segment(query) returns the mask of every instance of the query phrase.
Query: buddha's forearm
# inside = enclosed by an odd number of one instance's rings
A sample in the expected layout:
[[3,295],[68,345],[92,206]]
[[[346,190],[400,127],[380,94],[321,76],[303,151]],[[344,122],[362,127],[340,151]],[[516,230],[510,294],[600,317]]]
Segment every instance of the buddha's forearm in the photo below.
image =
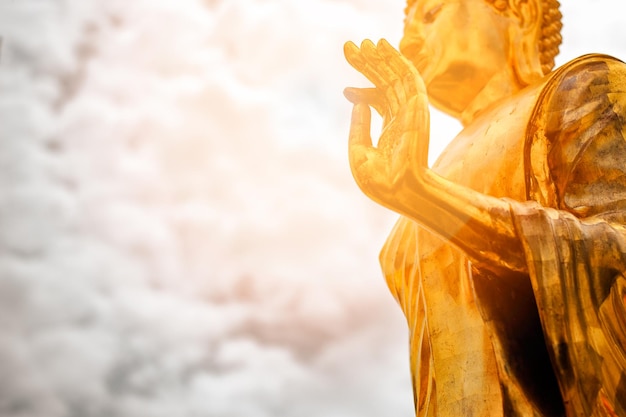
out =
[[422,182],[418,187],[413,184],[406,184],[394,194],[394,201],[390,207],[453,242],[475,260],[479,262],[495,268],[502,268],[523,273],[527,270],[522,244],[517,235],[511,214],[509,204],[505,201],[491,196],[485,195],[442,178],[429,170],[425,170]]

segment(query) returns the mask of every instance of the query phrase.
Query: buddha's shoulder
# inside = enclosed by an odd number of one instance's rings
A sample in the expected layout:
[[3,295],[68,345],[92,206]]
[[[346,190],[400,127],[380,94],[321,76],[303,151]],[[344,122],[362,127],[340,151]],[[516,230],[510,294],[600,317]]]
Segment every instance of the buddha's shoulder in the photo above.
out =
[[609,55],[589,54],[570,61],[551,73],[543,81],[541,91],[535,105],[529,124],[531,136],[535,136],[537,130],[554,139],[565,134],[576,132],[580,133],[582,129],[600,121],[610,119],[616,121],[623,120],[626,113],[626,64],[620,60]]
[[550,75],[534,110],[529,127],[526,146],[527,164],[527,184],[531,185],[530,192],[531,197],[548,205],[561,208],[583,217],[598,214],[615,202],[597,194],[597,190],[611,190],[611,196],[626,201],[626,141],[626,64],[616,58],[606,55],[593,54],[580,57],[565,64]]
[[604,54],[593,53],[589,54],[583,55],[569,61],[552,72],[555,74],[568,72],[572,70],[578,70],[586,67],[591,68],[604,65],[613,68],[623,67],[625,65],[623,61],[615,57]]
[[626,90],[626,64],[617,58],[608,55],[596,54],[588,54],[567,62],[548,76],[542,92],[542,102],[550,106],[565,109],[577,106],[586,105],[600,97],[604,97],[608,94],[623,94]]

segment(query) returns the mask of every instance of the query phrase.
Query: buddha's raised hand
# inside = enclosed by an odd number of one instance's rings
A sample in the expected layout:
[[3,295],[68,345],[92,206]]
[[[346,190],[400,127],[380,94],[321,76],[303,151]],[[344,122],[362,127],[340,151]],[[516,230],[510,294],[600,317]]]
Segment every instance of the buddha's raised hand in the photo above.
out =
[[[427,168],[429,128],[429,115],[427,94],[422,78],[413,65],[386,41],[382,40],[376,45],[368,40],[364,40],[360,48],[351,42],[346,43],[344,50],[348,62],[371,81],[376,87],[364,89],[346,88],[345,95],[354,105],[350,132],[349,149],[350,164],[355,180],[364,193],[374,200],[392,209],[394,197],[404,187],[418,187],[423,173]],[[374,108],[384,117],[384,127],[376,146],[373,145],[371,135],[371,113],[370,106]]]
[[[375,201],[425,226],[459,246],[472,259],[492,267],[521,272],[526,271],[524,254],[512,220],[510,204],[504,200],[480,193],[472,189],[452,182],[434,173],[427,165],[429,130],[429,115],[427,94],[422,78],[413,65],[385,41],[375,44],[365,40],[360,48],[352,43],[346,43],[345,53],[349,63],[376,85],[373,89],[347,89],[346,97],[354,103],[349,142],[349,156],[352,173],[363,192]],[[371,114],[370,105],[386,118],[382,134],[376,146],[373,145],[370,131]]]

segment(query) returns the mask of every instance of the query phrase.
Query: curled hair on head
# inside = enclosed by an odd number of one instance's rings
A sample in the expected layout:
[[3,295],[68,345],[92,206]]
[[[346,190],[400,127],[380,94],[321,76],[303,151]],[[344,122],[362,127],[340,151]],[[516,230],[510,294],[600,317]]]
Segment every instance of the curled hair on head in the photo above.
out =
[[539,46],[540,58],[543,72],[546,74],[554,67],[555,63],[554,59],[559,54],[559,46],[562,41],[561,31],[562,25],[561,19],[562,15],[559,10],[560,5],[558,0],[542,0],[543,4],[543,18],[541,28],[541,36],[539,42]]
[[[559,10],[560,5],[558,0],[534,0],[541,1],[543,13],[542,14],[541,31],[538,41],[538,46],[542,71],[545,75],[554,67],[555,63],[554,59],[559,54],[559,45],[561,44],[562,38],[560,33],[562,26],[561,20],[562,16]],[[502,12],[506,11],[510,6],[509,2],[523,2],[529,0],[484,0],[494,7],[497,11]],[[404,11],[407,17],[411,7],[419,0],[407,0],[407,5]]]

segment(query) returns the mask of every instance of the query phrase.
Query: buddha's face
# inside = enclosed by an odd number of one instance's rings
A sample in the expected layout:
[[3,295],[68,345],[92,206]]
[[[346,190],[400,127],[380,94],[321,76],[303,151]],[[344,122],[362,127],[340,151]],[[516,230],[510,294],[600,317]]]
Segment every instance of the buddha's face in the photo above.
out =
[[415,64],[424,79],[431,102],[441,109],[457,117],[496,73],[505,70],[508,64],[508,51],[507,30],[509,25],[516,24],[516,20],[499,13],[484,0],[417,0],[408,11],[403,38],[400,45],[401,52]]

